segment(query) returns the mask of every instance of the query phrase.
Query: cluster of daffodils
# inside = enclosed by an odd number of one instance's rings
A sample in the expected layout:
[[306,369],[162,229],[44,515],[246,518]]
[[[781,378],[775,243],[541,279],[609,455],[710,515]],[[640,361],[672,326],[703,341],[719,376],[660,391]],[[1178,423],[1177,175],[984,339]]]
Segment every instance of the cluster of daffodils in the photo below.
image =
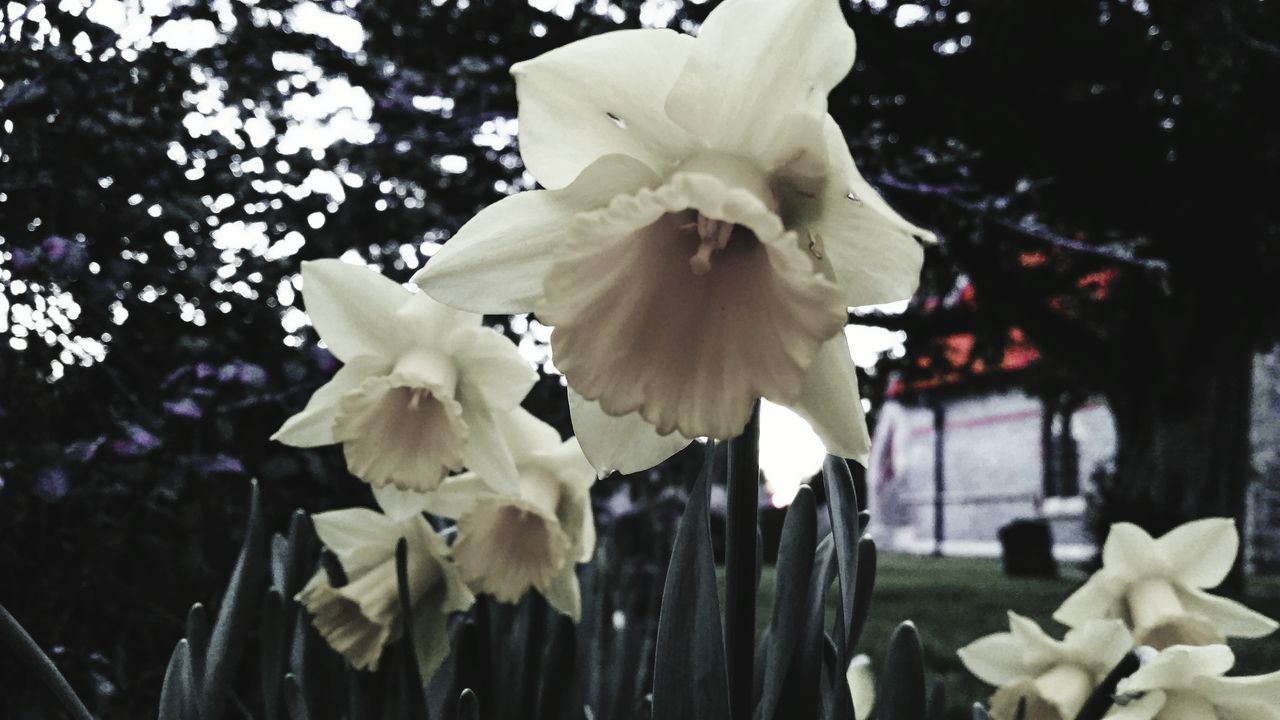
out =
[[[344,365],[273,438],[300,447],[340,443],[350,472],[369,484],[381,512],[361,507],[317,514],[312,517],[318,536],[343,567],[343,582],[318,572],[298,595],[322,637],[357,669],[376,669],[384,647],[411,629],[420,670],[429,677],[448,654],[445,618],[472,605],[475,593],[487,593],[504,602],[516,602],[529,590],[540,592],[555,609],[576,619],[582,611],[575,565],[590,560],[596,539],[588,491],[597,476],[574,440],[562,441],[558,432],[519,407],[537,376],[508,339],[481,324],[481,317],[442,306],[421,292],[412,292],[369,269],[331,259],[303,264],[304,300],[320,337]],[[396,547],[405,543],[408,618],[404,617],[396,563]],[[427,522],[427,514],[454,521],[451,544]]]
[[[726,0],[710,13],[696,37],[663,30],[622,30],[575,42],[513,67],[519,110],[519,147],[525,166],[543,188],[506,197],[469,221],[413,279],[423,292],[413,293],[369,270],[329,260],[303,266],[305,306],[319,335],[344,366],[274,438],[299,448],[340,443],[350,471],[371,486],[382,511],[344,510],[315,516],[320,537],[342,562],[345,585],[321,573],[299,595],[324,637],[357,667],[373,668],[384,646],[411,627],[424,673],[437,666],[444,648],[442,618],[471,604],[474,591],[511,603],[535,588],[556,608],[576,618],[580,604],[574,565],[590,558],[595,539],[587,490],[598,473],[639,471],[657,464],[698,437],[729,438],[740,434],[761,397],[792,408],[807,419],[832,453],[865,462],[869,440],[844,327],[849,307],[900,301],[915,292],[925,244],[934,238],[895,213],[858,173],[839,127],[827,112],[827,94],[854,66],[855,42],[837,0]],[[556,432],[518,407],[537,376],[505,338],[481,326],[481,314],[528,313],[553,328],[551,350],[567,384],[575,439],[563,443]],[[396,589],[395,546],[406,543],[411,619],[401,618]],[[423,514],[453,521],[451,542],[435,531]]]
[[1278,623],[1236,602],[1207,592],[1227,578],[1239,550],[1239,536],[1231,519],[1215,518],[1191,522],[1155,539],[1134,524],[1114,524],[1103,547],[1103,567],[1061,605],[1052,617],[1070,628],[1062,640],[1055,640],[1029,619],[1009,613],[1010,631],[981,638],[959,651],[960,659],[975,676],[998,688],[991,700],[991,716],[997,720],[1012,720],[1025,703],[1025,720],[1072,720],[1105,677],[1129,652],[1139,649],[1142,667],[1119,683],[1108,718],[1115,720],[1280,720],[1280,672],[1254,677],[1223,677],[1235,660],[1225,641],[1230,637],[1255,638],[1276,630]]

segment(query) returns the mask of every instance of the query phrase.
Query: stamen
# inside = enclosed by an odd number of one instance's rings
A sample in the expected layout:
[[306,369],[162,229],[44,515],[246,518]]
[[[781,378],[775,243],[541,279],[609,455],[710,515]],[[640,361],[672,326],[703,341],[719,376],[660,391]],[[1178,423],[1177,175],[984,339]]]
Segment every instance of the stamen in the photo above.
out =
[[701,276],[710,271],[712,255],[718,250],[722,250],[727,246],[734,227],[734,223],[713,219],[699,213],[697,217],[696,226],[699,239],[699,246],[696,252],[689,260],[691,269],[694,275]]
[[410,409],[417,410],[421,402],[424,390],[421,388],[414,388],[412,391],[409,405]]

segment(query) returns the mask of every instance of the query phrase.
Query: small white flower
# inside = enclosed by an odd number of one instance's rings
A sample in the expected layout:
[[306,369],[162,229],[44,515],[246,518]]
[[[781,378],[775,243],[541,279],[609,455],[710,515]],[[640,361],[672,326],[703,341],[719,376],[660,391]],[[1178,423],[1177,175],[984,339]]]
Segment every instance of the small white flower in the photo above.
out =
[[826,112],[827,95],[852,67],[856,43],[836,0],[727,0],[710,13],[697,38],[662,30],[619,31],[581,40],[513,67],[519,104],[520,149],[526,166],[546,189],[512,195],[481,212],[452,238],[414,280],[440,301],[480,313],[534,312],[554,329],[551,341],[556,364],[570,383],[574,423],[586,455],[599,470],[637,471],[657,463],[700,435],[726,439],[741,433],[756,400],[763,397],[795,409],[809,421],[832,453],[864,460],[869,444],[853,366],[842,331],[848,307],[901,300],[914,293],[922,260],[920,240],[931,237],[896,214],[859,175],[840,130]]
[[864,654],[859,654],[852,659],[847,669],[846,678],[849,686],[855,712],[854,720],[865,720],[869,718],[875,702],[875,679],[871,670],[869,657]]
[[451,551],[463,576],[475,591],[490,594],[501,602],[516,603],[531,587],[542,593],[553,607],[577,620],[582,610],[575,564],[589,561],[593,553],[596,536],[588,490],[597,477],[574,438],[562,442],[556,430],[521,408],[498,419],[499,426],[516,462],[518,494],[495,493],[478,473],[468,472],[448,478],[436,492],[424,494],[400,492],[389,488],[376,491],[383,506],[415,508],[457,520],[457,535]]
[[966,668],[978,678],[998,688],[991,701],[991,716],[997,720],[1013,720],[1020,701],[1026,700],[1026,720],[1073,720],[1099,682],[1133,648],[1133,638],[1121,620],[1096,620],[1069,631],[1061,642],[1049,636],[1035,622],[1009,611],[1010,632],[993,634],[979,639],[956,652]]
[[335,589],[324,572],[318,572],[296,596],[312,616],[313,624],[328,644],[358,670],[376,670],[384,647],[403,635],[404,623],[396,570],[395,549],[401,538],[407,542],[407,583],[415,652],[423,678],[428,680],[448,654],[447,615],[468,609],[475,599],[449,558],[449,548],[418,512],[385,515],[372,510],[356,508],[316,514],[312,519],[319,538],[338,558],[347,577],[347,583]]
[[1175,645],[1212,645],[1222,643],[1226,637],[1262,637],[1276,630],[1277,622],[1236,602],[1204,591],[1221,583],[1230,571],[1239,548],[1239,538],[1233,520],[1225,518],[1212,518],[1189,522],[1156,539],[1134,524],[1120,523],[1113,525],[1103,547],[1103,566],[1054,613],[1055,620],[1072,627],[1094,618],[1122,618],[1130,623],[1138,643],[1161,649]]
[[1226,645],[1208,646],[1174,646],[1166,649],[1119,684],[1117,691],[1118,702],[1106,717],[1110,720],[1280,720],[1280,672],[1251,677],[1223,677],[1234,663],[1234,655]]
[[494,416],[516,407],[536,380],[536,375],[509,340],[481,325],[481,317],[443,306],[422,293],[414,293],[369,269],[333,259],[302,263],[303,299],[317,333],[344,365],[330,382],[317,390],[304,410],[287,420],[272,438],[298,448],[341,443],[351,472],[376,488],[389,484],[406,489],[428,490],[437,487],[447,472],[467,466],[479,471],[497,488],[512,488],[515,467],[494,426]]

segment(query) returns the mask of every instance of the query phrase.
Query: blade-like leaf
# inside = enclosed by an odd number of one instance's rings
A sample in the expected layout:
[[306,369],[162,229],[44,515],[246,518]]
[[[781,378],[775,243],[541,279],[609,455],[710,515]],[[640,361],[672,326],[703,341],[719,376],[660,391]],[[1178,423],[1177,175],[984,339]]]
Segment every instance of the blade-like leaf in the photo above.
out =
[[469,689],[464,689],[461,694],[459,700],[457,716],[458,720],[479,720],[479,704],[476,694]]
[[858,543],[857,577],[855,581],[854,606],[851,623],[848,628],[848,641],[847,648],[850,653],[855,651],[869,616],[872,603],[872,595],[875,583],[877,564],[876,547],[874,541],[869,537],[862,537]]
[[780,538],[774,588],[774,601],[769,629],[768,665],[764,670],[761,696],[756,708],[756,717],[762,720],[769,720],[777,715],[785,683],[795,664],[795,653],[800,641],[806,619],[817,540],[816,506],[813,491],[803,484],[786,513]]
[[186,638],[189,648],[192,677],[195,682],[196,698],[200,695],[200,686],[205,674],[205,661],[207,656],[210,639],[210,632],[208,612],[202,604],[197,603],[189,610],[186,622]]
[[945,684],[939,677],[935,677],[930,680],[928,688],[926,716],[927,720],[946,720],[946,703]]
[[815,552],[815,561],[809,584],[804,615],[796,630],[798,636],[794,662],[788,674],[781,705],[787,711],[782,715],[787,718],[816,718],[819,712],[820,704],[822,660],[826,603],[828,591],[835,579],[836,571],[833,536],[826,535]]
[[286,673],[283,684],[285,706],[290,720],[309,720],[310,717],[305,696],[298,678],[292,673]]
[[818,716],[820,720],[850,720],[856,716],[846,672],[847,665],[840,659],[836,642],[829,636],[824,636],[821,685],[821,699]]
[[663,720],[728,720],[728,686],[709,518],[710,470],[715,449],[709,444],[707,461],[691,492],[675,541],[661,603],[656,650],[652,715]]
[[92,716],[72,689],[70,685],[50,659],[12,615],[0,604],[0,638],[17,657],[20,663],[31,669],[54,695],[70,716],[76,720],[93,720]]
[[914,623],[904,622],[896,628],[891,638],[877,692],[877,717],[881,720],[918,720],[925,717],[926,708],[925,683],[922,645]]
[[200,720],[198,705],[198,691],[193,672],[191,651],[188,642],[184,639],[178,643],[171,657],[164,679],[161,692],[159,714],[159,720]]
[[262,524],[258,483],[253,480],[251,487],[249,516],[239,557],[226,591],[210,638],[208,654],[205,664],[206,672],[202,682],[200,707],[202,720],[220,720],[248,633],[248,628],[267,570],[266,534]]
[[285,654],[289,624],[286,619],[285,600],[279,589],[273,587],[265,594],[261,612],[259,632],[259,665],[263,710],[266,720],[275,720],[279,715],[281,699],[280,689],[285,667]]
[[822,474],[826,491],[840,585],[840,606],[837,615],[836,638],[841,660],[846,666],[852,658],[853,640],[851,636],[857,589],[858,541],[862,533],[856,494],[849,464],[842,458],[828,454],[824,463]]

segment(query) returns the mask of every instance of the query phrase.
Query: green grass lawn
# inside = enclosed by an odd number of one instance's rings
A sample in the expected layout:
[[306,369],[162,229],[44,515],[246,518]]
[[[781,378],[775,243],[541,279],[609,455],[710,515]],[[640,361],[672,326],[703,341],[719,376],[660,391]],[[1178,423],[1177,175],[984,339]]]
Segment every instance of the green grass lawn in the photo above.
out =
[[[967,673],[954,653],[957,649],[986,634],[1007,630],[1006,610],[1012,610],[1035,620],[1057,638],[1066,630],[1050,619],[1051,614],[1084,578],[1084,573],[1063,569],[1074,577],[1050,580],[1006,578],[996,560],[881,555],[869,623],[858,649],[872,656],[874,667],[879,668],[891,632],[901,621],[912,620],[923,638],[928,675],[943,678],[954,717],[968,717],[960,710],[979,700],[985,702],[992,690]],[[1234,674],[1256,674],[1280,670],[1280,634],[1264,639],[1231,642],[1238,659]],[[1280,579],[1256,580],[1247,604],[1272,617],[1280,617]],[[774,568],[764,568],[758,610],[758,627],[767,625],[772,604]],[[828,605],[829,619],[833,617],[833,603]]]

